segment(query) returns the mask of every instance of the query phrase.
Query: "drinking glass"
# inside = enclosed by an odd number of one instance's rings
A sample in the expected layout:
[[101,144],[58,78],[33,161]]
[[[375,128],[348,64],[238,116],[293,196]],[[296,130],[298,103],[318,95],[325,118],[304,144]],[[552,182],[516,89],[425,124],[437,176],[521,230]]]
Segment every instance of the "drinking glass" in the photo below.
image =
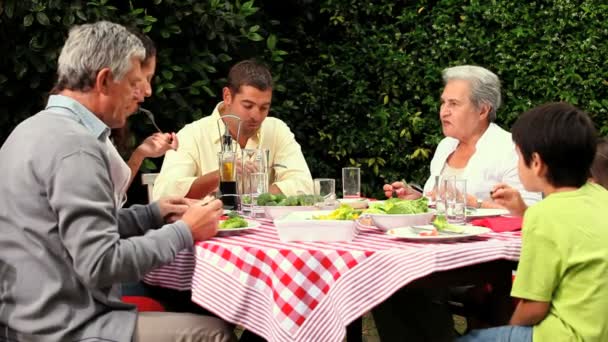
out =
[[314,178],[314,195],[318,196],[323,202],[317,202],[316,205],[325,208],[330,209],[336,206],[335,184],[335,180],[330,178]]
[[258,205],[257,200],[260,195],[264,193],[268,192],[268,176],[266,172],[253,172],[249,174],[249,188],[250,190],[249,194],[251,201],[251,209],[250,216],[254,218],[264,216],[264,211],[262,207]]
[[466,224],[466,181],[467,180],[453,177],[446,180],[445,185],[447,218],[449,223],[460,224]]
[[356,167],[346,167],[342,169],[342,178],[343,194],[343,198],[360,198],[360,189],[361,185],[360,182],[360,168]]
[[[249,208],[247,202],[250,204],[251,202],[248,197],[251,191],[250,186],[249,178],[250,173],[255,172],[267,172],[266,167],[266,154],[264,150],[251,148],[249,149],[242,149],[241,151],[240,166],[242,178],[241,179],[243,180],[240,185],[240,192],[245,199],[242,203],[243,210],[247,211]],[[249,171],[248,165],[253,165],[254,171]]]

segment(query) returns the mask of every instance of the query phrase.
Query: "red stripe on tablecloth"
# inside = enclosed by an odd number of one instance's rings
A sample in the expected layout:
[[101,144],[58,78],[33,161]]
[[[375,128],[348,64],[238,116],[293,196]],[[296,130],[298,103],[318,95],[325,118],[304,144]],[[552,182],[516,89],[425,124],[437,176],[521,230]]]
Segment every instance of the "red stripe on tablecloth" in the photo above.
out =
[[193,271],[194,270],[195,260],[192,250],[183,250],[177,254],[175,260],[171,263],[160,267],[150,272],[145,275],[143,281],[150,285],[163,287],[181,291],[185,291],[190,290]]
[[[361,244],[366,250],[373,246],[381,245],[385,247],[356,266],[357,272],[346,272],[334,285],[293,336],[289,336],[272,316],[272,305],[271,294],[260,294],[258,290],[242,291],[250,294],[255,292],[257,298],[254,303],[249,295],[240,302],[235,295],[217,303],[213,307],[221,308],[220,304],[225,301],[236,307],[244,306],[253,312],[252,317],[240,316],[229,310],[223,310],[223,318],[242,325],[270,340],[295,340],[308,341],[322,338],[327,341],[341,341],[345,334],[345,328],[349,323],[381,302],[404,285],[433,272],[456,268],[498,259],[518,260],[520,246],[518,235],[509,236],[493,234],[488,234],[490,241],[479,241],[457,242],[449,244],[418,244],[392,240],[383,235],[369,231],[369,236],[361,236]],[[251,246],[281,249],[285,249],[286,245],[269,236],[269,227],[263,227],[260,235],[232,237],[222,240],[222,245]],[[239,288],[237,280],[210,265],[197,253],[201,267],[196,272],[197,278],[203,273],[208,280],[206,286],[213,286],[218,283],[231,284],[231,288]],[[352,248],[351,244],[332,243],[332,249]],[[314,243],[304,243],[295,245],[300,249],[313,248]],[[199,285],[195,282],[194,293],[200,293]],[[202,251],[205,245],[204,241],[196,247]],[[378,269],[383,276],[369,276],[378,274]],[[371,236],[372,243],[365,240]],[[199,298],[199,304],[204,303],[203,299]],[[318,244],[327,248],[329,244]],[[212,304],[206,303],[206,308]]]
[[[315,311],[313,311],[296,334],[296,340],[313,340],[321,335],[328,341],[340,341],[344,338],[346,326],[355,319],[367,312],[405,285],[428,274],[438,271],[452,269],[477,263],[501,259],[513,259],[512,255],[508,248],[497,251],[491,247],[480,246],[472,248],[461,246],[456,253],[453,249],[425,250],[419,250],[408,253],[397,250],[381,251],[359,264],[356,272],[349,272],[339,279]],[[435,257],[422,263],[415,263],[430,253],[436,253]],[[442,262],[440,260],[450,260],[455,256],[459,256],[458,261]],[[381,273],[382,277],[369,275]],[[340,325],[341,329],[335,329],[336,324]]]
[[[272,317],[273,306],[272,295],[269,290],[264,293],[257,289],[243,287],[239,280],[225,273],[213,265],[200,261],[196,266],[196,271],[192,280],[193,284],[192,300],[198,304],[213,312],[224,320],[238,324],[270,341],[294,341],[292,337],[280,327],[279,323]],[[208,290],[217,286],[224,283],[226,291]]]
[[[371,254],[379,250],[394,248],[402,249],[413,248],[435,248],[446,244],[423,244],[392,239],[377,229],[373,228],[359,227],[361,233],[351,242],[318,243],[314,242],[284,243],[280,242],[276,229],[269,220],[260,220],[261,226],[252,230],[256,234],[245,234],[221,237],[217,237],[206,242],[198,243],[213,245],[220,243],[225,247],[235,246],[259,248],[288,249],[300,249],[323,250],[327,249],[364,251]],[[144,281],[150,284],[180,290],[189,290],[190,282],[194,267],[193,255],[188,251],[183,251],[178,254],[174,262],[150,272],[145,276]],[[509,233],[487,233],[483,239],[488,238],[503,241],[520,241],[520,232],[511,232]],[[510,259],[517,259],[519,255],[519,244],[513,247]],[[474,242],[452,242],[448,245],[469,244]]]

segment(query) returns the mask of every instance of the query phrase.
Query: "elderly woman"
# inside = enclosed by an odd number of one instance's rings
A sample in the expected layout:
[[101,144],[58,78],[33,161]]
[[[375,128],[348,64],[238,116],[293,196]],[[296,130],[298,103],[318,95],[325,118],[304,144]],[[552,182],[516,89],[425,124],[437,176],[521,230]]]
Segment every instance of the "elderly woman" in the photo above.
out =
[[[425,194],[433,195],[436,176],[454,176],[467,180],[467,206],[481,208],[491,208],[502,207],[491,200],[490,193],[496,183],[505,183],[520,191],[525,202],[529,205],[541,199],[540,194],[525,192],[519,180],[517,168],[517,155],[511,138],[511,134],[492,122],[496,119],[496,112],[501,103],[500,81],[496,75],[487,69],[478,66],[464,65],[445,69],[442,74],[445,85],[441,98],[440,120],[445,137],[439,144],[430,165],[430,176],[424,187]],[[387,197],[391,197],[394,190],[400,198],[414,199],[423,195],[400,182],[390,184],[386,184],[383,189]]]
[[[430,169],[431,174],[424,187],[425,194],[433,196],[436,176],[448,177],[453,176],[467,180],[467,205],[479,208],[496,208],[503,207],[493,201],[490,193],[496,184],[508,184],[519,191],[528,205],[541,199],[540,194],[525,192],[518,176],[518,157],[510,133],[493,123],[496,117],[496,112],[501,103],[500,81],[496,75],[487,69],[477,66],[464,65],[445,69],[442,74],[445,85],[441,98],[440,120],[445,137],[439,144],[431,162]],[[382,341],[414,340],[419,341],[451,341],[453,337],[453,324],[449,309],[446,304],[449,293],[444,289],[410,289],[406,288],[396,293],[373,310],[376,326]],[[387,197],[391,197],[394,190],[399,198],[410,199],[420,198],[423,194],[400,182],[386,184],[383,189]]]

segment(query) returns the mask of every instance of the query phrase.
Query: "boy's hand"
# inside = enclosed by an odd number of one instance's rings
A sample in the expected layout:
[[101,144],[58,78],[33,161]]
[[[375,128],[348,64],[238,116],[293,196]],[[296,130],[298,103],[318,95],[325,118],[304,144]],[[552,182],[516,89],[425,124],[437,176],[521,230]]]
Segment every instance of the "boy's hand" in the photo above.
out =
[[527,206],[523,200],[519,191],[503,183],[501,183],[494,186],[492,191],[490,193],[493,201],[509,210],[512,215],[519,216],[523,216],[527,208]]

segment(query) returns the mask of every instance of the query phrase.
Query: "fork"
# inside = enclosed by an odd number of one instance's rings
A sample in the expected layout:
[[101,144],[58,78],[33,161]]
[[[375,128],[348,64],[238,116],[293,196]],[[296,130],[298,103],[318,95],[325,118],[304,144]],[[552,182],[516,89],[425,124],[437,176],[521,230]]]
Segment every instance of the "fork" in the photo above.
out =
[[158,132],[162,133],[162,131],[158,126],[155,121],[154,114],[150,111],[142,107],[139,107],[139,111],[145,114],[149,119]]

